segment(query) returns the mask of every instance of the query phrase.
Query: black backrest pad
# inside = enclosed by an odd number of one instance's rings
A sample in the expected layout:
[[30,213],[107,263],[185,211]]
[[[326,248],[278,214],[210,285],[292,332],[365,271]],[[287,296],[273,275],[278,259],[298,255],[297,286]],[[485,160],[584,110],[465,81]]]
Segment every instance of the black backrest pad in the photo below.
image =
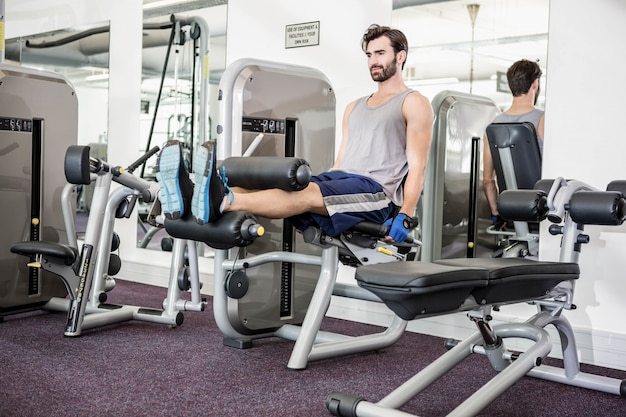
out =
[[541,167],[542,159],[537,140],[537,135],[533,124],[529,122],[523,122],[519,123],[494,123],[487,126],[486,131],[492,158],[498,181],[499,190],[511,189],[511,185],[505,184],[505,179],[504,170],[508,168],[504,166],[499,154],[499,149],[507,149],[510,151],[513,164],[513,170],[517,184],[517,189],[532,189],[537,181],[541,178]]

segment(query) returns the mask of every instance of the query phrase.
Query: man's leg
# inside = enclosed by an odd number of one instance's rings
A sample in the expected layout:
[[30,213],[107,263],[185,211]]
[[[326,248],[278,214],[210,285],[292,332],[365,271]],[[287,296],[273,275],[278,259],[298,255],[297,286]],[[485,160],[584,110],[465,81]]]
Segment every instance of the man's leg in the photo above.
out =
[[240,210],[249,212],[255,215],[276,219],[281,218],[285,218],[308,212],[328,216],[321,191],[318,185],[312,182],[304,189],[300,191],[286,191],[279,189],[274,189],[238,192],[235,188],[232,204],[228,195],[223,201],[221,211],[233,211]]
[[328,215],[320,189],[317,184],[311,183],[304,189],[300,191],[289,192],[278,189],[258,190],[243,190],[237,187],[231,189],[228,185],[227,172],[219,172],[217,168],[214,142],[210,141],[204,144],[198,149],[194,162],[195,185],[191,208],[192,214],[199,224],[216,221],[221,215],[222,211],[233,211],[237,210],[246,211],[252,214],[270,218],[284,218],[307,212],[311,212],[323,215]]

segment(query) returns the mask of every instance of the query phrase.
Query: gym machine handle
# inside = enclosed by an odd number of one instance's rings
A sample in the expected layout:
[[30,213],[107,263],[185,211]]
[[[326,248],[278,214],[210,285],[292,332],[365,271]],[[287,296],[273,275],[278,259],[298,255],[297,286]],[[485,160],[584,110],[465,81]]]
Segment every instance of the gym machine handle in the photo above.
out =
[[156,146],[152,148],[146,153],[134,162],[129,165],[126,169],[127,172],[131,174],[139,167],[145,163],[149,158],[156,154],[160,150],[159,146]]
[[[362,221],[351,228],[350,231],[353,231],[365,234],[366,235],[378,238],[383,238],[388,235],[392,227],[390,226],[369,221]],[[418,226],[418,222],[417,218],[407,217],[406,221],[408,229],[413,229]],[[410,235],[402,242],[397,242],[398,244],[403,243],[410,244],[417,243],[413,237]]]

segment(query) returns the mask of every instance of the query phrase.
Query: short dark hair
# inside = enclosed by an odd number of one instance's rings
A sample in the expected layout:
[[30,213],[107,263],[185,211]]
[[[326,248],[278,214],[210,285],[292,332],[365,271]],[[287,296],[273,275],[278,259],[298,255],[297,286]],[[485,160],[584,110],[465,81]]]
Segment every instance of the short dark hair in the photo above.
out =
[[507,79],[512,94],[515,98],[528,92],[534,80],[540,78],[542,74],[542,71],[537,62],[532,61],[525,59],[517,61],[507,70]]
[[[362,49],[365,53],[369,42],[382,36],[385,36],[389,39],[395,54],[399,53],[401,51],[405,51],[408,56],[408,42],[406,36],[400,30],[385,26],[381,26],[377,24],[373,24],[368,27],[362,38]],[[405,60],[402,64],[402,69],[404,66]]]

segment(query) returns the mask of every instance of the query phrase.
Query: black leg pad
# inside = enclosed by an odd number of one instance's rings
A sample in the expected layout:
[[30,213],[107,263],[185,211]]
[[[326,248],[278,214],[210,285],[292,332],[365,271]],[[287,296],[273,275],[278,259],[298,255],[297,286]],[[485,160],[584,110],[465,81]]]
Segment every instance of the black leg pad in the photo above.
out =
[[174,220],[166,219],[165,224],[166,231],[173,237],[203,242],[216,249],[229,249],[233,247],[242,247],[250,245],[257,236],[252,231],[257,224],[256,218],[252,214],[242,211],[226,212],[215,222],[208,223],[201,225],[195,222],[191,216]]
[[228,185],[240,187],[247,189],[254,190],[277,188],[289,191],[298,191],[304,189],[309,183],[311,176],[311,168],[306,160],[298,158],[262,156],[256,157],[233,157],[225,159],[222,163],[221,167],[223,167],[228,180]]
[[569,208],[572,219],[577,223],[581,224],[604,225],[621,225],[626,217],[626,202],[621,192],[615,191],[598,192],[594,191],[582,191],[573,194],[570,200]]

